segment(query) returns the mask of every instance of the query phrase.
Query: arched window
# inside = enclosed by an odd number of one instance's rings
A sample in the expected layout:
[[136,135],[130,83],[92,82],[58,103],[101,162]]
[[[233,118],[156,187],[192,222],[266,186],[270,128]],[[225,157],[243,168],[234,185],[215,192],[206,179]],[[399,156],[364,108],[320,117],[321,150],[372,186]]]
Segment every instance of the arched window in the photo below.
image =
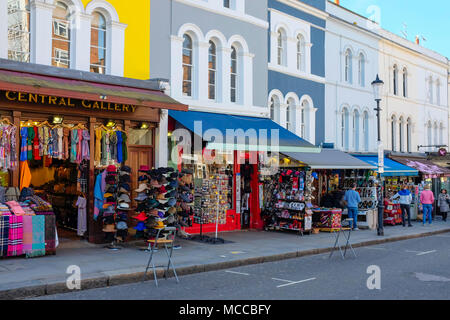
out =
[[238,92],[237,87],[238,89],[238,65],[237,52],[236,48],[232,45],[231,60],[231,75],[230,73],[231,79],[231,93],[231,102],[235,103],[237,100]]
[[349,126],[349,112],[347,108],[343,108],[341,116],[341,139],[342,147],[344,150],[348,150],[349,146],[349,136],[348,132]]
[[106,20],[104,16],[98,12],[94,12],[91,24],[91,41],[90,64],[90,71],[92,72],[104,74],[106,73],[106,31]]
[[359,124],[360,118],[358,110],[355,109],[353,113],[353,147],[355,151],[359,151]]
[[363,115],[363,128],[364,146],[364,151],[368,151],[369,149],[369,115],[367,111],[365,111]]
[[429,103],[432,104],[433,102],[433,81],[431,76],[430,75],[428,82],[429,83],[428,87],[429,89],[428,93],[429,99]]
[[438,145],[439,144],[439,140],[438,125],[436,121],[434,124],[434,145]]
[[280,111],[281,101],[278,96],[274,95],[273,95],[270,100],[270,119],[279,124],[280,124]]
[[305,41],[303,35],[299,34],[297,37],[297,69],[300,71],[305,71]]
[[295,115],[296,107],[295,101],[293,98],[289,98],[287,103],[286,116],[286,128],[291,131],[295,130],[295,128],[294,124],[296,121]]
[[403,86],[403,97],[407,97],[407,87],[408,85],[407,80],[408,76],[408,72],[406,68],[404,68],[403,71],[403,82],[402,80]]
[[396,145],[397,137],[397,121],[395,116],[394,114],[391,118],[391,140],[392,150],[395,151],[397,150],[397,143]]
[[361,87],[364,87],[365,85],[365,58],[363,53],[361,53],[359,57],[358,66],[358,80]]
[[436,82],[436,104],[439,105],[440,105],[440,83],[439,78]]
[[346,49],[348,50],[345,53],[345,81],[351,84],[352,82],[352,53],[350,49]]
[[427,137],[428,145],[431,146],[432,144],[432,125],[431,121],[428,121],[427,126]]
[[183,42],[183,56],[182,60],[183,68],[183,95],[191,97],[192,96],[193,80],[193,43],[192,38],[188,35],[186,33],[183,37],[184,41]]
[[217,65],[217,59],[216,46],[214,42],[209,40],[208,66],[208,98],[212,100],[216,100],[216,85]]
[[8,13],[8,59],[23,62],[30,62],[30,7],[29,0],[22,0],[20,1],[8,1],[7,7]]
[[306,118],[307,106],[308,102],[306,101],[304,101],[301,108],[300,113],[300,137],[302,138],[306,138]]
[[289,130],[290,130],[291,126],[291,107],[289,103],[286,108],[286,129]]
[[404,136],[404,118],[402,117],[400,117],[399,122],[399,148],[400,152],[403,152]]
[[281,29],[279,29],[277,33],[277,61],[278,65],[285,65],[285,57],[284,59],[285,53],[285,32]]
[[407,138],[407,151],[408,153],[411,152],[412,148],[411,150],[412,127],[412,122],[410,118],[408,118],[407,123],[407,128],[406,132]]
[[393,91],[394,95],[398,95],[398,69],[397,65],[394,65],[393,70]]
[[70,68],[71,64],[71,24],[69,20],[70,14],[68,6],[64,2],[57,1],[53,13],[52,51],[52,65],[55,66],[65,68]]

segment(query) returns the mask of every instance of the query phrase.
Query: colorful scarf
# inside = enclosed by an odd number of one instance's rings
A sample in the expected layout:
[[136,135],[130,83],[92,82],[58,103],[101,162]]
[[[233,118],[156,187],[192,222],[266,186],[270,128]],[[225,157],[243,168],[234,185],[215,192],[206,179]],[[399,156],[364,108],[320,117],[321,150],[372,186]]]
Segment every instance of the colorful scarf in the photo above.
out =
[[9,236],[8,249],[7,256],[19,256],[23,254],[23,217],[19,216],[11,216],[9,222]]
[[123,147],[122,143],[123,143],[122,137],[122,133],[121,131],[117,131],[116,133],[117,139],[117,161],[118,163],[122,163],[123,161]]
[[32,249],[30,253],[26,253],[27,258],[41,256],[45,256],[45,216],[32,216]]
[[79,129],[78,130],[78,139],[77,150],[76,163],[81,163],[82,159],[82,150],[83,134],[83,130]]
[[127,134],[123,132],[122,135],[122,146],[123,162],[126,162],[128,159],[127,140]]
[[69,137],[70,131],[68,128],[64,128],[63,131],[63,159],[66,160],[70,157],[69,148]]
[[45,216],[44,214],[45,220],[45,254],[55,254],[56,252],[56,228],[55,223],[56,225],[56,219],[54,214],[46,214]]
[[32,127],[27,127],[28,131],[27,148],[27,160],[33,160],[33,144],[35,136],[34,128]]
[[9,234],[9,222],[10,216],[0,216],[0,257],[6,257],[8,252]]
[[83,140],[82,141],[82,160],[90,160],[90,148],[89,143],[90,139],[90,135],[88,130],[83,130],[82,133]]
[[101,160],[101,155],[102,151],[101,149],[102,145],[101,144],[102,134],[102,130],[101,128],[97,128],[95,131],[95,148],[94,161],[96,162],[100,162]]
[[22,127],[20,131],[21,137],[21,142],[20,157],[20,161],[24,161],[28,160],[27,156],[28,144],[27,145],[28,128],[26,127]]
[[33,216],[28,216],[26,215],[22,217],[23,219],[23,254],[29,255],[32,253],[33,233]]
[[78,130],[74,129],[76,130],[71,130],[71,146],[70,157],[70,161],[73,163],[75,163],[77,159],[77,144],[79,140],[78,137]]
[[41,160],[39,145],[39,131],[37,127],[34,127],[33,129],[34,133],[33,146],[33,156],[34,160]]

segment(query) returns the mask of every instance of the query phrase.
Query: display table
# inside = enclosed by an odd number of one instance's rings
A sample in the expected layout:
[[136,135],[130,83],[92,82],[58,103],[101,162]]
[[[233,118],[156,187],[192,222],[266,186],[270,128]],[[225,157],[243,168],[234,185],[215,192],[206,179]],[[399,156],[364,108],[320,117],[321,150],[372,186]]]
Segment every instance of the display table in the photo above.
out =
[[316,209],[312,209],[313,215],[320,216],[319,220],[315,219],[317,225],[320,229],[320,231],[338,231],[341,227],[342,211],[343,210],[339,209],[314,208]]

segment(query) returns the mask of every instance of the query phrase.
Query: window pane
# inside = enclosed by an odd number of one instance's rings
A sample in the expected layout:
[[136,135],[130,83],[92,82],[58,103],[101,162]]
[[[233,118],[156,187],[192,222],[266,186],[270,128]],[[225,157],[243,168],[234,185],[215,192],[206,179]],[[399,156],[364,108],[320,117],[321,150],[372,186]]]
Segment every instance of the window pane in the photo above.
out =
[[71,31],[70,26],[70,22],[68,19],[70,14],[67,6],[63,3],[58,1],[53,12],[53,30],[52,39],[53,37],[52,46],[52,65],[65,68],[70,68],[70,50],[71,40],[70,35]]
[[128,135],[128,143],[131,145],[144,145],[148,146],[153,144],[152,135],[152,130],[146,129],[130,129]]
[[9,0],[7,5],[8,15],[8,59],[24,62],[29,62],[30,56],[30,11],[29,0]]

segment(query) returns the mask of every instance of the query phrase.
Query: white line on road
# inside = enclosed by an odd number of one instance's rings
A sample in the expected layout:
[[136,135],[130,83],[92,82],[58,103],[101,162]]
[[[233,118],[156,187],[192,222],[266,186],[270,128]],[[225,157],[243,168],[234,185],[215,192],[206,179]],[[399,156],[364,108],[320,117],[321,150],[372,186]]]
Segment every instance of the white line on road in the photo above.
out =
[[281,279],[275,278],[271,278],[274,280],[286,282],[292,283],[293,281]]
[[419,256],[432,253],[436,252],[436,250],[432,250],[432,251],[423,252],[416,254]]
[[249,276],[249,274],[248,273],[244,273],[232,271],[227,271],[229,270],[225,271],[225,272],[230,273],[244,275]]
[[366,249],[381,250],[389,250],[387,248],[377,247],[365,247]]
[[288,286],[301,283],[309,281],[316,280],[316,278],[309,278],[311,279],[307,279],[295,282],[288,283],[281,285],[277,286],[277,288]]
[[405,250],[407,251],[405,252],[412,253],[417,253],[415,254],[420,253],[422,252],[420,251],[407,250]]

